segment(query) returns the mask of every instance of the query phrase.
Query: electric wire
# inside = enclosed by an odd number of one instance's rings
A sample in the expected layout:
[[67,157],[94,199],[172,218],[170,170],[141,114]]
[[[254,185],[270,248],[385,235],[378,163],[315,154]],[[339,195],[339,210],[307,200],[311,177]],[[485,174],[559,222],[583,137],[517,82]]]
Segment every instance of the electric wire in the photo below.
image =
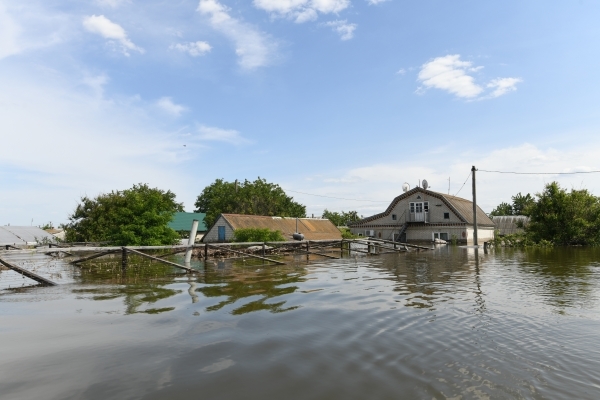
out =
[[472,173],[472,170],[467,177],[465,181],[461,187],[458,191],[454,196],[456,197],[458,195],[465,185]]
[[583,174],[600,173],[600,170],[590,171],[568,172],[526,172],[504,171],[486,170],[480,169],[476,170],[482,172],[495,173],[508,174],[531,175],[566,175]]

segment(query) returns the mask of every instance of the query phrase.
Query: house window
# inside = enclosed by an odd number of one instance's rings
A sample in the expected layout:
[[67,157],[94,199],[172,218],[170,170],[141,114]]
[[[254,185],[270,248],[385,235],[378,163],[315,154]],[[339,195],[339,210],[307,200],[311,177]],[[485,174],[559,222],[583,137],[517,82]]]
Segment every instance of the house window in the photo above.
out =
[[444,215],[444,219],[450,219],[450,215],[449,212],[445,212]]
[[412,202],[410,204],[410,213],[414,213],[415,211],[415,204],[416,203]]
[[418,194],[417,199],[420,200],[421,198],[420,194],[419,196]]
[[397,220],[397,215],[396,214],[392,214],[392,220]]
[[429,204],[428,202],[424,202],[424,211],[427,212],[429,211]]

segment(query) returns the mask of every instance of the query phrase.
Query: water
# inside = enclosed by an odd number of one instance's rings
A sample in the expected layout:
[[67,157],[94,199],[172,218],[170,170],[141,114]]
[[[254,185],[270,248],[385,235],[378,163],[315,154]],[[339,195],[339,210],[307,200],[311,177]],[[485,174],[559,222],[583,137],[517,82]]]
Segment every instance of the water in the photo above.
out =
[[[596,249],[570,249],[484,252],[454,247],[442,247],[432,252],[351,257],[338,260],[310,260],[298,256],[285,266],[265,266],[247,261],[210,263],[193,277],[156,264],[139,265],[124,276],[119,273],[118,259],[71,267],[59,259],[48,263],[62,268],[63,285],[55,287],[4,288],[0,293],[0,399],[180,399],[197,398],[224,399],[330,399],[334,398],[371,399],[447,399],[523,398],[530,399],[597,399],[600,395],[600,252]],[[0,272],[1,284],[7,271]]]

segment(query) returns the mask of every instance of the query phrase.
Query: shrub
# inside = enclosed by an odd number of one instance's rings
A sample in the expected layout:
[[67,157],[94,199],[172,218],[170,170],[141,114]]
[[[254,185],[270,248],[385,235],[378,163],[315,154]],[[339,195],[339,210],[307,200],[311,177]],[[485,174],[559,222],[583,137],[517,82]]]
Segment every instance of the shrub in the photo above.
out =
[[286,240],[280,231],[274,231],[267,228],[244,228],[238,229],[234,232],[234,242],[273,242],[284,241]]

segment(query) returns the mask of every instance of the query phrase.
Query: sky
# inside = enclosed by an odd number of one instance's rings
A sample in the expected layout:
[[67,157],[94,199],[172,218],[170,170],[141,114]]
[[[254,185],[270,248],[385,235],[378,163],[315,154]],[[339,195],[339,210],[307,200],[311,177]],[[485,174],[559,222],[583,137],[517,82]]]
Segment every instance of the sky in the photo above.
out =
[[[432,190],[471,199],[470,166],[477,166],[477,203],[487,212],[517,193],[539,193],[547,183],[557,180],[564,188],[586,189],[600,196],[600,174],[557,175],[553,173],[600,171],[600,2],[586,0],[568,2],[524,1],[274,0],[28,0],[0,0],[0,225],[32,225],[65,223],[81,197],[129,188],[138,182],[174,192],[186,211],[193,211],[195,198],[218,177],[229,181],[262,178],[277,184],[306,207],[308,215],[320,216],[324,209],[339,211],[355,210],[364,217],[384,211],[406,182],[413,188],[426,178]],[[483,171],[545,172],[549,175],[516,175]]]

